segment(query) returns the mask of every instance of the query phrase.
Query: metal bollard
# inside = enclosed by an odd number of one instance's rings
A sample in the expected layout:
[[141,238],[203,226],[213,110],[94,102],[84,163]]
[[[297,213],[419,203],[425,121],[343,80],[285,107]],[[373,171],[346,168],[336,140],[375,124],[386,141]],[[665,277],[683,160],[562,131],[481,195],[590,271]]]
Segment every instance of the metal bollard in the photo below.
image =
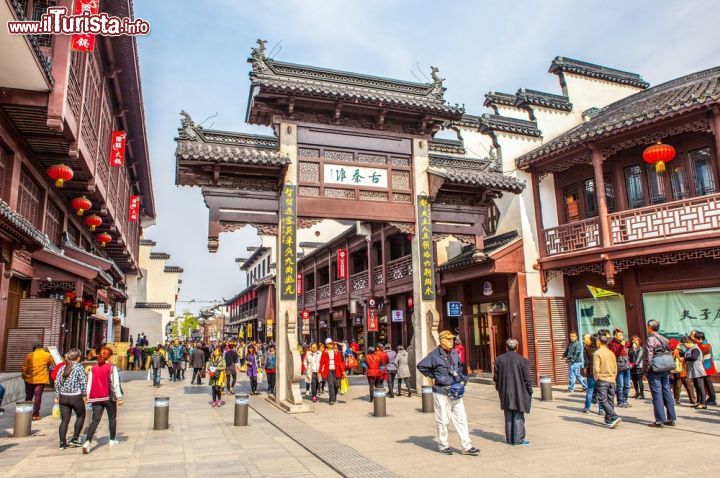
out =
[[28,437],[31,433],[31,429],[33,405],[33,401],[18,401],[16,404],[14,433],[13,437],[17,438]]
[[552,377],[548,376],[540,376],[541,400],[544,401],[553,401],[552,392]]
[[85,427],[84,434],[87,435],[92,421],[92,415],[93,417],[92,408],[92,403],[88,402],[85,405]]
[[234,422],[234,426],[248,426],[248,418],[249,396],[246,394],[240,394],[235,396]]
[[384,388],[373,389],[373,397],[374,417],[386,417],[386,399],[387,393]]
[[422,413],[434,413],[433,391],[432,386],[422,386]]
[[169,425],[169,397],[155,397],[154,408],[154,430],[164,430],[168,429]]

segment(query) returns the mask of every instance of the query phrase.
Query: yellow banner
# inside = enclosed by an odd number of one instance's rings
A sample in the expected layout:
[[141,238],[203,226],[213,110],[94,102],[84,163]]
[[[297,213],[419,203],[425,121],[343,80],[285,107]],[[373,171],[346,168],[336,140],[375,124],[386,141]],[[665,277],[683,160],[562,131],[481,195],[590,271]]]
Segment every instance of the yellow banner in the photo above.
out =
[[593,286],[587,285],[587,287],[591,294],[595,299],[606,297],[617,296],[621,294]]

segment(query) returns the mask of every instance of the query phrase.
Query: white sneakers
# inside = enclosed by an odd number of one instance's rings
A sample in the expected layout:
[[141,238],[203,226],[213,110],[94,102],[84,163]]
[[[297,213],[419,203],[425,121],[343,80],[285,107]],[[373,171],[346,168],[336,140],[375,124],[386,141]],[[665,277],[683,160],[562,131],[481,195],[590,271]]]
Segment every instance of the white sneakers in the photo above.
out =
[[120,442],[117,440],[109,440],[109,446],[112,447],[118,445],[119,445]]
[[82,447],[82,450],[83,454],[88,454],[89,452],[90,445],[90,441],[85,441]]

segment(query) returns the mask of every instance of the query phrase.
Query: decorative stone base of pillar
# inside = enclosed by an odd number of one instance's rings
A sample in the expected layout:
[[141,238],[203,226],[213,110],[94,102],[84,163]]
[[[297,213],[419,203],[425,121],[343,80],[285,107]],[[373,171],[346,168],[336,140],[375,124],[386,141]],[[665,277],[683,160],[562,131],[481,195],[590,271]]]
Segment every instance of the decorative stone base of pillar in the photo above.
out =
[[314,412],[308,405],[304,403],[300,404],[295,404],[285,401],[276,400],[275,398],[267,397],[266,396],[266,400],[273,405],[277,407],[288,414],[309,413]]

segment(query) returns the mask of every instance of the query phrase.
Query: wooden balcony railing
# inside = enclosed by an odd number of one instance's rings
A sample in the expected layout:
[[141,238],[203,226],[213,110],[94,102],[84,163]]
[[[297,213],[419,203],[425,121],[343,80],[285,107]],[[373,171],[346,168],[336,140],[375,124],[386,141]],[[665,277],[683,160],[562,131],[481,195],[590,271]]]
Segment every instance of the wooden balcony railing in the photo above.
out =
[[338,296],[347,294],[347,282],[345,279],[341,279],[334,282],[333,283],[333,288],[332,295],[334,296]]
[[[662,204],[612,213],[608,215],[608,220],[610,235],[610,246],[617,246],[640,241],[668,239],[699,232],[720,231],[720,193],[670,202]],[[544,230],[545,249],[548,256],[602,246],[598,217],[570,223]]]
[[351,289],[353,292],[366,289],[369,287],[368,272],[367,270],[355,274],[350,277]]
[[304,294],[304,300],[306,304],[310,304],[315,303],[315,299],[316,293],[315,295],[315,290],[306,290]]
[[547,255],[551,255],[570,252],[597,246],[601,245],[599,230],[599,218],[593,218],[566,224],[544,230],[545,247]]
[[715,194],[671,202],[652,206],[613,213],[609,215],[610,232],[613,245],[619,245],[631,242],[656,239],[664,239],[689,234],[714,230],[720,231],[720,194]]
[[317,288],[317,301],[327,300],[330,299],[330,284],[326,284]]
[[373,279],[375,286],[381,286],[384,282],[383,267],[384,266],[380,265],[379,266],[375,266],[373,269],[373,274],[374,278]]
[[387,266],[388,282],[390,282],[412,276],[412,255],[408,255],[388,262]]

